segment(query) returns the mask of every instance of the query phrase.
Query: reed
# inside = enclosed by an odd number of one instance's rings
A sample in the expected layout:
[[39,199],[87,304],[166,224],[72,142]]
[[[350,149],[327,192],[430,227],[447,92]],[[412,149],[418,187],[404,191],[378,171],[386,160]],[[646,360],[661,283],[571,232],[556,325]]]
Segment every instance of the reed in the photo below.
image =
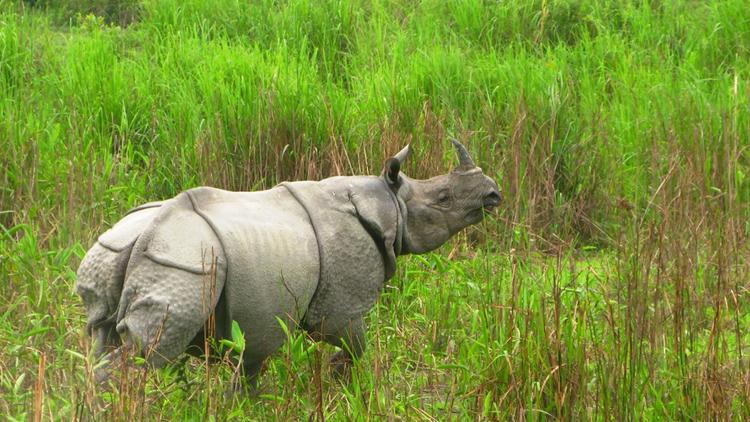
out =
[[[501,1],[296,0],[255,2],[186,0],[0,1],[0,413],[11,419],[257,419],[580,420],[740,420],[750,418],[750,293],[748,257],[750,102],[750,11],[744,1]],[[445,140],[452,135],[466,143],[484,170],[498,180],[506,199],[499,213],[431,255],[401,258],[399,271],[370,316],[370,351],[357,363],[351,383],[342,386],[326,373],[330,350],[291,330],[286,347],[266,363],[258,398],[224,397],[238,370],[235,361],[186,360],[164,370],[124,369],[116,391],[96,388],[81,303],[73,292],[75,269],[89,244],[131,206],[204,184],[232,190],[265,189],[282,180],[317,179],[338,174],[378,173],[385,157],[411,141],[416,151],[406,173],[423,178],[446,171],[455,160]]]

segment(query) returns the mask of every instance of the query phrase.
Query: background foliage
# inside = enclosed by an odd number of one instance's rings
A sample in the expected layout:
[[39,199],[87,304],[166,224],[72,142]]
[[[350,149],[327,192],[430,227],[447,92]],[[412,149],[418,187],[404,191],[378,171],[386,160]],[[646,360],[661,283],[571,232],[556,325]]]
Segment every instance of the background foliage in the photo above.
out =
[[[698,1],[457,0],[443,1],[178,0],[0,1],[0,412],[12,418],[173,418],[176,404],[190,417],[302,418],[513,419],[741,419],[750,415],[748,236],[750,104],[750,10],[744,0]],[[371,348],[348,387],[328,379],[323,362],[331,352],[294,333],[288,348],[268,363],[260,399],[227,401],[221,393],[231,370],[191,361],[175,370],[133,374],[131,388],[96,394],[80,302],[72,292],[75,268],[93,239],[133,206],[203,184],[238,190],[262,189],[283,180],[378,172],[384,157],[411,141],[416,151],[406,172],[420,178],[444,172],[454,161],[447,137],[461,138],[487,173],[498,180],[506,198],[500,213],[432,255],[408,258],[371,316]]]

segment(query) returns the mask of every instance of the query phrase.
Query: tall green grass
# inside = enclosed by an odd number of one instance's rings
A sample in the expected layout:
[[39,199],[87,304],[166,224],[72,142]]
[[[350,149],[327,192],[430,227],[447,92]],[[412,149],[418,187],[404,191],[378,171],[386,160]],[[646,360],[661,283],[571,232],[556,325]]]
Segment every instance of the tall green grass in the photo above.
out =
[[[0,392],[0,412],[21,420],[41,411],[45,418],[104,417],[184,417],[218,411],[216,418],[295,419],[309,416],[429,419],[741,419],[750,413],[748,258],[750,95],[750,10],[743,0],[705,2],[661,1],[359,1],[113,0],[0,2]],[[227,384],[230,369],[222,365],[209,380],[197,362],[147,375],[140,393],[98,394],[92,382],[81,305],[72,292],[75,268],[90,242],[132,206],[202,184],[237,190],[263,189],[283,180],[378,172],[385,156],[411,141],[416,151],[406,172],[424,178],[447,170],[454,160],[445,140],[452,135],[465,142],[487,173],[498,180],[506,198],[500,213],[435,254],[407,259],[371,317],[371,347],[349,386],[339,386],[320,370],[329,351],[297,335],[268,366],[259,400],[225,403],[216,388],[205,394],[205,383]],[[184,414],[173,415],[173,407],[184,404]]]

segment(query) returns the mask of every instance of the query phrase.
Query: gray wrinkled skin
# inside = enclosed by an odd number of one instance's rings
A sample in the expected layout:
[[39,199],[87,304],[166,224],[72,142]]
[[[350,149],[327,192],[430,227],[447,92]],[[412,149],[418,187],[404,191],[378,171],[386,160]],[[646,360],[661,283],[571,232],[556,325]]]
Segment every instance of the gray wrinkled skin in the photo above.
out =
[[[461,164],[450,173],[425,180],[410,179],[399,171],[410,151],[409,146],[387,161],[381,176],[334,177],[320,181],[285,182],[264,192],[232,192],[206,187],[192,189],[164,202],[150,203],[133,210],[97,240],[79,267],[76,288],[84,303],[96,355],[116,356],[124,344],[139,351],[154,366],[160,366],[202,342],[204,326],[212,311],[216,315],[215,337],[230,338],[231,322],[236,320],[245,335],[244,369],[250,385],[254,386],[263,360],[280,347],[286,338],[280,322],[289,327],[301,326],[315,338],[343,348],[332,360],[334,370],[344,372],[365,347],[365,325],[362,318],[376,302],[385,282],[394,275],[397,255],[425,253],[438,247],[463,228],[481,221],[484,212],[497,206],[501,198],[496,183],[482,173],[461,144],[453,140]],[[108,369],[98,375],[105,380]]]

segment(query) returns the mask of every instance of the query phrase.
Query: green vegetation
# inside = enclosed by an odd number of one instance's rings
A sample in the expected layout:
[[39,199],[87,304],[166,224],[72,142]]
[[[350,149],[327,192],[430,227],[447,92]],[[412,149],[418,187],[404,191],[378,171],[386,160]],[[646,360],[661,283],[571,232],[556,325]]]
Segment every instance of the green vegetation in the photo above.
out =
[[[94,0],[0,0],[0,413],[10,419],[202,419],[300,420],[304,418],[442,420],[588,420],[740,420],[750,418],[750,156],[750,9],[745,0],[698,1],[466,0],[281,0]],[[370,348],[347,386],[330,378],[326,363],[333,351],[293,332],[287,347],[268,362],[258,399],[224,399],[233,368],[195,360],[160,371],[124,373],[120,389],[96,393],[82,307],[73,290],[76,268],[90,243],[132,206],[202,184],[237,190],[263,189],[283,180],[378,172],[384,157],[411,141],[416,151],[407,173],[420,178],[446,171],[453,159],[447,137],[461,138],[487,173],[498,180],[506,198],[499,213],[434,254],[401,259],[399,272],[370,316]]]

